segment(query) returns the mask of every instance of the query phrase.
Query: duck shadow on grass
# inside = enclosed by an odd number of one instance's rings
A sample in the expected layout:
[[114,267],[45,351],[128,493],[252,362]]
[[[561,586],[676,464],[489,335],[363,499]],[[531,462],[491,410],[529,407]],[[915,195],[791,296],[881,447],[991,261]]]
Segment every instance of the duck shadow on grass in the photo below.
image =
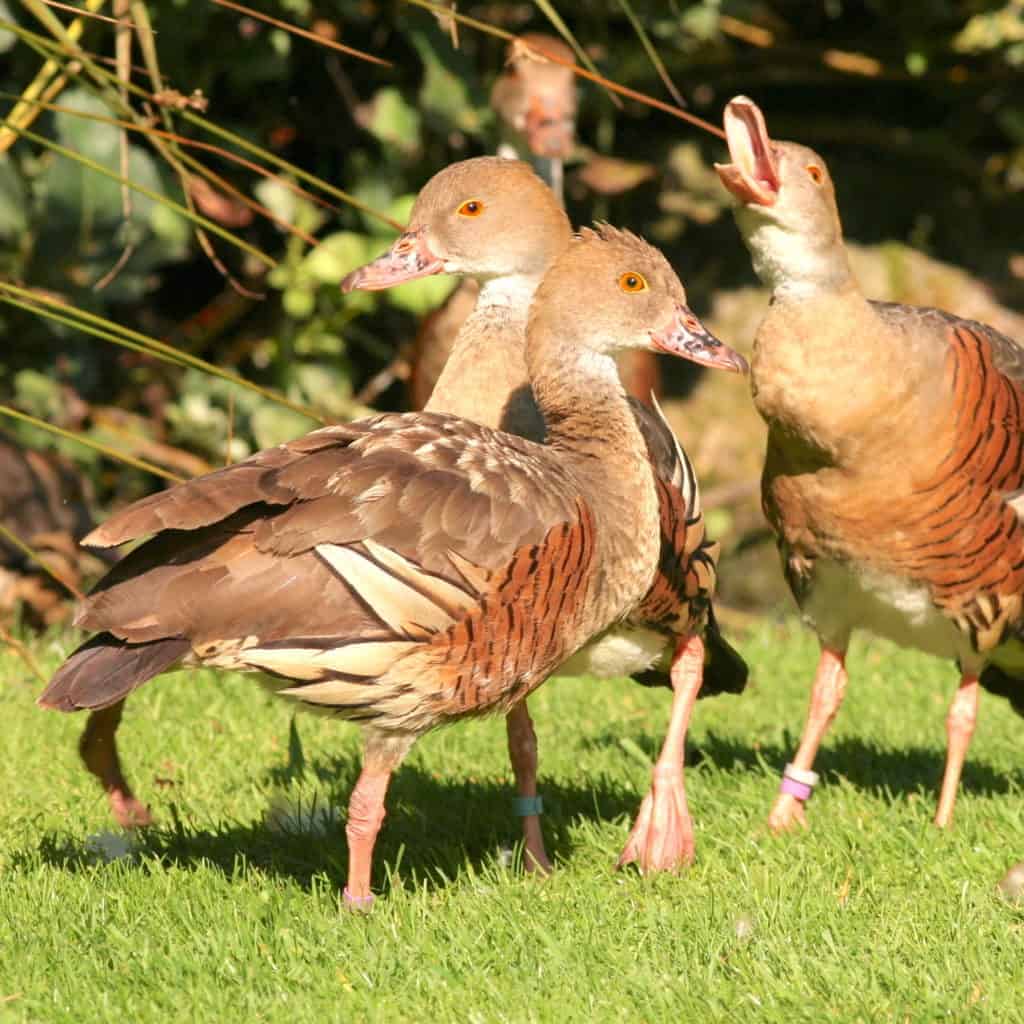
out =
[[[846,736],[827,742],[816,757],[815,766],[825,785],[843,778],[855,787],[880,797],[921,792],[938,792],[944,767],[944,753],[940,748],[922,747],[888,748],[864,738]],[[762,773],[766,766],[777,779],[797,748],[796,738],[784,746],[760,743],[758,748],[708,732],[697,742],[688,743],[685,762],[688,767],[698,767],[705,762],[728,771],[751,770]],[[1006,772],[998,770],[977,754],[969,753],[962,773],[961,792],[987,795],[1007,794],[1024,790],[1024,771],[1017,769]],[[606,731],[587,741],[590,747],[622,747],[624,738],[620,731]],[[639,733],[628,738],[654,761],[658,754],[658,738]]]
[[[416,764],[407,764],[394,776],[388,799],[388,814],[375,850],[374,887],[387,892],[397,866],[402,881],[441,889],[468,870],[476,872],[494,865],[520,839],[517,819],[512,815],[512,785],[489,780],[447,780]],[[144,856],[124,861],[145,871],[144,859],[152,856],[171,866],[213,866],[229,878],[248,868],[291,879],[307,890],[326,879],[341,892],[348,866],[343,812],[360,767],[357,758],[338,757],[312,760],[304,769],[306,801],[315,790],[324,807],[336,810],[320,830],[269,824],[265,819],[249,823],[225,821],[199,828],[182,820],[175,804],[164,810],[157,826],[137,833],[135,850]],[[944,756],[934,747],[885,748],[859,737],[842,737],[821,751],[816,765],[826,785],[842,777],[856,787],[884,799],[900,794],[938,791]],[[540,779],[545,806],[543,826],[548,851],[557,864],[572,862],[573,833],[580,823],[633,819],[643,794],[640,790],[603,775],[575,785]],[[758,749],[709,732],[687,748],[688,766],[713,765],[731,773],[769,771],[777,778],[796,745],[761,744]],[[1024,771],[1003,773],[976,756],[965,764],[962,786],[967,793],[996,795],[1024,791]],[[52,833],[41,840],[37,852],[48,863],[68,871],[91,870],[98,857],[89,846]],[[624,748],[624,740],[655,760],[659,742],[642,731],[627,737],[609,730],[586,741],[588,748],[620,748],[623,758],[637,759]],[[285,787],[297,777],[292,770],[278,767],[267,772],[269,786]],[[766,780],[766,801],[776,788]],[[317,812],[307,801],[304,810]]]
[[[375,849],[374,887],[385,891],[395,882],[391,874],[397,866],[403,882],[442,888],[466,871],[492,867],[518,845],[521,830],[512,810],[513,786],[489,780],[476,781],[443,779],[417,765],[405,765],[396,773],[388,795],[388,813]],[[308,889],[325,877],[340,891],[345,881],[347,862],[344,809],[360,768],[357,760],[340,758],[312,761],[305,781],[318,780],[320,785],[307,788],[301,806],[309,813],[312,789],[318,793],[319,807],[333,811],[324,826],[314,832],[299,825],[273,825],[264,820],[247,823],[224,821],[206,827],[183,821],[174,804],[162,812],[157,825],[134,834],[134,851],[143,856],[123,860],[144,870],[144,858],[157,856],[167,866],[212,866],[232,878],[243,866],[287,878]],[[572,786],[541,779],[545,811],[542,821],[548,853],[556,864],[572,861],[573,829],[584,821],[605,822],[635,815],[643,794],[603,777]],[[49,834],[39,843],[38,852],[47,863],[72,872],[93,868],[98,858],[90,843],[70,842],[65,835]],[[271,781],[287,773],[271,771]]]

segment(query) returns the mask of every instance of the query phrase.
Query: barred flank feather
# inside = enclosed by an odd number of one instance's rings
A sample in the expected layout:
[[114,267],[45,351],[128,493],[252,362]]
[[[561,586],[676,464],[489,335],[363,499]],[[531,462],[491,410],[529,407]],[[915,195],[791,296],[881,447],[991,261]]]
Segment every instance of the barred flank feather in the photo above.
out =
[[1021,620],[1024,587],[1024,528],[1013,499],[1024,480],[1024,385],[1001,372],[997,365],[999,346],[1014,344],[981,325],[957,320],[949,331],[949,349],[946,359],[946,381],[952,395],[955,414],[950,446],[931,477],[916,488],[909,506],[895,511],[906,541],[892,550],[898,565],[907,576],[929,583],[935,600],[970,637],[976,651],[991,651],[1005,639],[1009,627]]

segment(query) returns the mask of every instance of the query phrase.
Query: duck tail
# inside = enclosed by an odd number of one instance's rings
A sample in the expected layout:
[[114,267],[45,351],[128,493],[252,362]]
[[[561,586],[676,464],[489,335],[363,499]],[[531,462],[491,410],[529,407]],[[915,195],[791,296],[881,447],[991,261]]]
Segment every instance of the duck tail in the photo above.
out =
[[979,681],[982,687],[989,692],[1007,699],[1015,712],[1024,718],[1024,679],[1019,676],[1010,674],[996,664],[992,663],[985,667],[980,676]]
[[713,696],[725,693],[739,694],[744,691],[748,680],[749,670],[745,661],[720,632],[713,608],[709,606],[704,638],[706,650],[704,680],[699,696]]
[[59,669],[37,701],[40,707],[68,712],[84,709],[95,710],[114,704],[143,683],[165,671],[182,658],[190,646],[187,639],[174,637],[134,644],[123,641],[104,631],[96,635],[73,652]]

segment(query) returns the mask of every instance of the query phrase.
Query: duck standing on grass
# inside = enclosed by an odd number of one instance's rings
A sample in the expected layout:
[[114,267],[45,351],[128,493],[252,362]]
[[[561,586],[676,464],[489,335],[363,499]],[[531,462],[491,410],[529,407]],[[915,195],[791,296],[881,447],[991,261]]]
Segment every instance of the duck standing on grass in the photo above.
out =
[[1007,696],[1020,714],[1024,709],[1024,349],[992,328],[939,310],[868,301],[861,293],[848,265],[832,181],[823,160],[807,147],[770,139],[761,110],[748,98],[736,97],[725,108],[725,126],[731,162],[717,167],[721,180],[739,202],[735,217],[759,278],[772,290],[772,304],[757,333],[752,366],[753,399],[769,429],[762,493],[765,512],[778,538],[786,577],[803,614],[820,635],[821,653],[805,729],[768,820],[774,830],[806,823],[804,805],[818,779],[812,768],[819,745],[840,707],[847,682],[845,656],[851,632],[856,627],[957,662],[962,678],[946,720],[948,752],[935,823],[944,828],[951,821],[964,759],[974,730],[981,686]]
[[[526,324],[531,299],[546,267],[570,242],[569,222],[549,189],[521,162],[482,157],[454,164],[435,175],[419,194],[406,231],[382,256],[346,276],[342,290],[376,290],[437,273],[461,274],[479,282],[479,297],[426,405],[426,411],[451,413],[540,442],[544,440],[544,423],[531,388],[526,362]],[[678,678],[669,671],[680,643],[696,633],[707,645],[706,665],[694,688],[676,692],[670,728],[654,770],[653,783],[619,864],[636,862],[642,871],[675,869],[691,862],[695,853],[694,834],[686,798],[682,754],[692,706],[699,697],[742,692],[748,675],[745,664],[719,633],[711,605],[717,581],[718,545],[706,535],[697,482],[692,467],[660,411],[630,398],[630,406],[645,441],[658,492],[661,549],[656,576],[643,600],[625,619],[575,655],[558,673],[614,678],[630,676],[647,685],[672,686]],[[525,699],[507,712],[508,744],[517,790],[516,810],[522,820],[526,870],[550,870],[540,823],[541,799],[537,794],[537,741]],[[746,364],[737,357],[728,368],[742,371]],[[647,350],[632,349],[626,355],[652,355]]]
[[[535,296],[528,327],[527,357],[533,390],[548,433],[544,446],[443,414],[386,414],[320,431],[136,503],[92,533],[91,542],[104,548],[151,535],[100,582],[79,612],[78,622],[98,633],[69,657],[40,698],[40,705],[67,711],[111,705],[151,678],[177,665],[201,665],[261,673],[277,690],[306,704],[360,723],[365,739],[364,768],[351,795],[347,828],[349,867],[346,901],[369,905],[372,858],[390,776],[418,737],[433,727],[512,706],[585,642],[604,631],[640,602],[656,574],[659,556],[658,496],[644,441],[615,372],[613,354],[620,349],[649,348],[733,369],[738,357],[706,332],[686,306],[685,292],[661,253],[630,234],[604,228],[585,232],[556,259]],[[704,650],[696,635],[675,660],[673,674],[700,675]]]

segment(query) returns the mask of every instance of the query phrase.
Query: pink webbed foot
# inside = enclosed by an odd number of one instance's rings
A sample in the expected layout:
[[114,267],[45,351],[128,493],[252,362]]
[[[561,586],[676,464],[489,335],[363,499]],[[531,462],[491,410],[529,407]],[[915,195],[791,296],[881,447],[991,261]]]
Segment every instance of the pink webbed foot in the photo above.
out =
[[123,708],[123,701],[114,705],[91,713],[79,742],[79,754],[88,771],[98,779],[106,794],[111,814],[119,826],[129,829],[149,826],[154,821],[149,808],[135,796],[122,771],[116,743],[116,734]]
[[147,827],[153,824],[153,817],[148,807],[132,794],[130,789],[126,788],[108,791],[108,806],[113,817],[119,826],[126,829],[131,829]]
[[346,909],[354,913],[369,913],[372,909],[375,901],[375,897],[371,892],[361,896],[353,896],[346,885],[343,892],[343,898]]
[[780,793],[774,803],[768,818],[768,824],[771,831],[776,835],[793,831],[798,827],[808,829],[808,824],[803,803],[791,794],[785,793]]
[[554,869],[541,840],[540,849],[534,848],[528,843],[524,846],[523,857],[523,871],[541,877],[546,877],[551,875]]
[[692,864],[695,854],[694,826],[688,809],[682,770],[665,770],[659,766],[655,770],[651,789],[644,798],[634,826],[617,864],[619,868],[635,862],[643,874],[662,871],[674,871]]

